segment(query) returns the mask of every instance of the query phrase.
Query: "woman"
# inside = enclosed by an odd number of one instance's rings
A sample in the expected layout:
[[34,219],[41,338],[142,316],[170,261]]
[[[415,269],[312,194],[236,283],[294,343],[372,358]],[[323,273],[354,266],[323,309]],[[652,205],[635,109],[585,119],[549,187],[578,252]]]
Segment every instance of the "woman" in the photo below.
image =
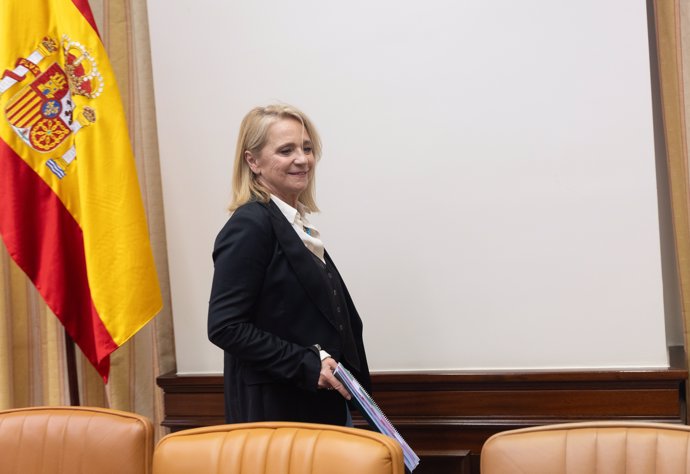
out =
[[283,104],[256,108],[249,112],[241,124],[234,162],[232,215],[216,239],[213,255],[215,268],[209,308],[208,327],[209,340],[224,350],[224,371],[226,418],[228,422],[273,421],[299,421],[344,425],[350,422],[346,400],[351,396],[332,373],[339,361],[368,389],[370,380],[362,338],[362,322],[336,268],[323,246],[318,231],[307,221],[306,214],[316,211],[314,177],[316,163],[321,155],[320,139],[311,121],[299,110]]

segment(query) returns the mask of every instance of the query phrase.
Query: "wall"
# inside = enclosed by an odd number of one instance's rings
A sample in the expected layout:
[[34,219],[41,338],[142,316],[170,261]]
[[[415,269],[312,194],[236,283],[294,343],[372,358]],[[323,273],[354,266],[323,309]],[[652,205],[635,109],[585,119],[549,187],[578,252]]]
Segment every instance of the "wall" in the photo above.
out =
[[667,367],[645,4],[620,0],[595,1],[393,2],[236,2],[149,0],[155,84],[179,373],[220,373],[222,356],[205,338],[206,314],[212,267],[210,253],[215,235],[225,221],[236,132],[243,115],[253,106],[281,100],[305,109],[319,127],[325,147],[316,182],[322,214],[314,217],[365,321],[365,338],[373,370]]

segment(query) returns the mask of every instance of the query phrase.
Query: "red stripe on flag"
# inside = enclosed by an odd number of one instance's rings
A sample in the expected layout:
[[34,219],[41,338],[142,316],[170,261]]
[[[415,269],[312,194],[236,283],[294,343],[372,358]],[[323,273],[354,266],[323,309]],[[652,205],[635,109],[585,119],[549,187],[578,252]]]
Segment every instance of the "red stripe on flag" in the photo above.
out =
[[8,110],[6,116],[8,120],[12,124],[17,124],[24,120],[26,115],[31,113],[36,114],[40,112],[40,98],[35,98],[15,110]]
[[36,92],[31,89],[27,89],[27,90],[21,97],[12,100],[13,104],[10,106],[6,108],[6,112],[9,116],[10,115],[14,113],[14,109],[20,105],[29,95],[36,96]]
[[31,90],[26,94],[25,94],[20,98],[13,101],[12,105],[6,108],[6,114],[9,116],[14,115],[20,110],[24,109],[30,104],[34,104],[42,102],[43,98],[37,93]]
[[[12,125],[19,128],[24,128],[28,127],[30,123],[32,124],[36,122],[40,117],[40,111],[35,111],[28,110],[23,116],[17,119],[9,119]],[[33,114],[27,117],[26,114],[33,112]]]
[[88,0],[72,0],[74,4],[90,24],[97,35],[99,35],[96,23],[89,5]]
[[20,128],[27,128],[31,126],[37,122],[41,117],[42,116],[38,113],[31,117],[30,117],[20,125],[14,125]]
[[103,324],[93,304],[88,283],[82,230],[54,192],[21,157],[17,154],[0,138],[0,233],[11,256],[30,278],[51,309],[56,315],[87,358],[107,382],[109,367],[109,355],[117,346]]

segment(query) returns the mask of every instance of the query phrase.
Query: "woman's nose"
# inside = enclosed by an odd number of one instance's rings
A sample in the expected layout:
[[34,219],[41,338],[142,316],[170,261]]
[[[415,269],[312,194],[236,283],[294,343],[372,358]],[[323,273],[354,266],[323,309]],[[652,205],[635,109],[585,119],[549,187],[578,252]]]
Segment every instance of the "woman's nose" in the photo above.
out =
[[299,164],[304,163],[306,163],[306,155],[302,149],[298,148],[295,153],[295,156],[294,161]]

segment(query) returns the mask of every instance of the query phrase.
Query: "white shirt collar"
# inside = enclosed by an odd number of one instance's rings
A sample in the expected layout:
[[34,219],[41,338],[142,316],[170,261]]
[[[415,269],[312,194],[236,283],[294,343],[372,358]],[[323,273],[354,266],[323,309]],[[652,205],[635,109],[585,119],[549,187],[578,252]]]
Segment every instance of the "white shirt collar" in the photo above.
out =
[[296,221],[296,216],[298,212],[303,222],[308,222],[306,218],[306,214],[308,214],[307,208],[301,203],[297,201],[297,209],[296,209],[283,201],[275,195],[271,194],[271,198],[289,222],[293,225]]
[[275,195],[271,194],[271,200],[275,203],[286,218],[291,224],[295,224],[295,219],[298,212],[299,211],[283,201]]

